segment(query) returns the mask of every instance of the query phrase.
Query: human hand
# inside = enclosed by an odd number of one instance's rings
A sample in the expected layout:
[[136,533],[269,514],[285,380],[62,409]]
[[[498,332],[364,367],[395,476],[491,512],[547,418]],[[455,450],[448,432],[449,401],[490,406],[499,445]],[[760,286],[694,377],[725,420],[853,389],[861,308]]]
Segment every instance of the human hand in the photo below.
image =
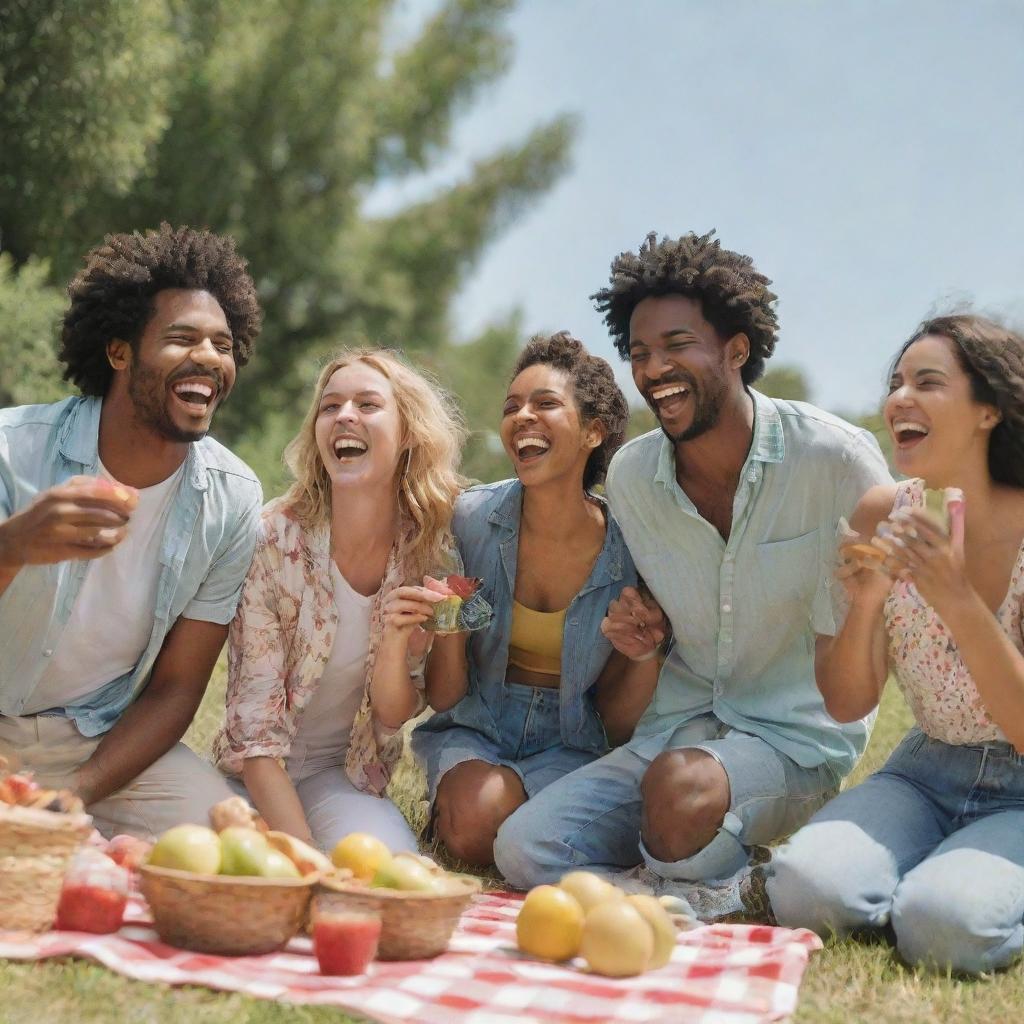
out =
[[653,598],[632,587],[624,587],[618,598],[610,603],[607,614],[600,624],[601,631],[617,651],[634,661],[644,661],[654,657],[656,650],[667,634],[667,624],[663,611]]
[[[390,592],[382,604],[382,614],[384,626],[384,638],[394,640],[400,640],[409,643],[415,631],[424,632],[420,627],[425,622],[432,618],[434,605],[439,601],[444,600],[444,596],[424,586],[401,586]],[[428,637],[423,637],[424,650]]]
[[884,522],[878,526],[886,528],[872,537],[866,537],[851,529],[843,518],[839,523],[843,537],[838,550],[839,563],[833,575],[842,584],[851,603],[860,606],[881,607],[893,586],[893,579],[883,566],[887,550],[884,541],[887,526]]
[[82,560],[100,558],[126,537],[128,521],[138,502],[137,490],[98,477],[76,476],[62,484],[40,493],[28,507],[0,523],[0,569],[17,571],[25,565],[51,564],[73,559]]

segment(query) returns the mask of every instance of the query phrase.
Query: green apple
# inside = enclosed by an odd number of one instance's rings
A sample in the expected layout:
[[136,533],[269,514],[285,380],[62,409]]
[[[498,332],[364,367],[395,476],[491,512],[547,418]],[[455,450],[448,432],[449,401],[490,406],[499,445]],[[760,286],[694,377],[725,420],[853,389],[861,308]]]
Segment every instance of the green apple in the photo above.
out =
[[273,851],[262,833],[254,829],[243,827],[230,827],[220,832],[221,858],[220,873],[224,875],[241,876],[264,876],[268,855]]
[[170,829],[159,838],[149,855],[148,863],[154,866],[180,870],[201,874],[217,874],[220,867],[222,854],[220,838],[213,830],[199,825],[183,824]]
[[302,877],[301,873],[295,864],[286,856],[278,850],[270,848],[266,856],[261,873],[262,877],[271,878],[282,878],[297,879]]
[[435,887],[435,876],[421,863],[412,856],[397,855],[387,864],[383,865],[378,869],[371,882],[372,887],[388,888],[405,891],[433,891]]

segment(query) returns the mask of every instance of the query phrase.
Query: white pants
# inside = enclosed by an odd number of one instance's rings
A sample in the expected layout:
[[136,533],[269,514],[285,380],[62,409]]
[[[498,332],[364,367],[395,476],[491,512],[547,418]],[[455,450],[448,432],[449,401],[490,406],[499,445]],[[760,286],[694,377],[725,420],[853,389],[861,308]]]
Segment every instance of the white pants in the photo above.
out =
[[[359,791],[349,779],[341,765],[320,769],[299,781],[293,781],[316,846],[328,854],[342,837],[352,832],[364,832],[381,839],[392,852],[417,851],[417,840],[401,812],[390,799]],[[231,778],[229,783],[238,793],[249,798],[242,780]]]
[[[151,841],[172,826],[184,823],[209,825],[208,808],[233,794],[224,779],[216,769],[179,742],[120,791],[89,806],[95,827],[107,838],[120,833],[132,834]],[[8,758],[12,765],[32,772],[39,783],[52,789],[67,786],[72,775],[92,754],[103,737],[83,737],[70,719],[53,716],[0,717],[0,754]]]

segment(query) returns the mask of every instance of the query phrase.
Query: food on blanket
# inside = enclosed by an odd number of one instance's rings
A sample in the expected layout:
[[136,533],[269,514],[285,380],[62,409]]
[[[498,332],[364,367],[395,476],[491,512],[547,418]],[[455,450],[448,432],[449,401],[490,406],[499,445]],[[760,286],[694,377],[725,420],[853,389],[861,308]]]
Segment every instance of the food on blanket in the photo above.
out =
[[56,790],[42,787],[34,779],[30,772],[9,772],[7,759],[0,757],[0,802],[10,805],[49,811],[57,813],[76,814],[84,812],[84,806],[80,798],[67,789]]
[[434,605],[433,619],[423,624],[423,628],[442,635],[458,632],[463,628],[460,618],[463,602],[473,597],[483,581],[479,578],[473,578],[452,574],[441,580],[428,580],[424,583],[430,590],[444,595],[445,599]]
[[152,844],[135,836],[124,834],[120,834],[112,838],[106,845],[104,853],[117,864],[130,870],[136,870],[147,860],[152,849]]
[[221,801],[212,807],[209,812],[210,824],[214,831],[219,833],[230,827],[241,827],[265,830],[266,826],[253,807],[242,796],[234,796]]
[[221,841],[217,834],[210,829],[197,825],[186,824],[172,827],[160,837],[152,849],[148,861],[150,865],[208,875],[218,874],[221,864]]
[[286,878],[297,879],[303,877],[299,869],[289,857],[277,850],[269,847],[263,860],[259,876],[266,878]]
[[350,833],[339,841],[332,852],[331,861],[336,867],[350,870],[356,879],[368,882],[372,880],[378,869],[391,860],[391,853],[383,842],[375,837],[362,833]]
[[655,946],[653,930],[637,908],[627,900],[601,903],[586,914],[578,953],[586,960],[592,972],[611,977],[627,977],[641,974],[651,962]]
[[338,911],[316,911],[313,921],[313,947],[322,975],[348,976],[363,974],[376,954],[382,926],[381,918],[378,914]]
[[651,929],[654,943],[653,953],[645,969],[654,970],[666,965],[669,961],[676,944],[677,929],[664,905],[654,896],[643,894],[635,894],[626,897],[627,901],[639,912]]
[[327,874],[333,873],[334,868],[330,860],[317,850],[300,840],[286,833],[278,831],[267,831],[266,836],[266,842],[274,849],[288,857],[303,877],[314,873]]
[[438,876],[433,873],[412,854],[398,854],[380,866],[375,873],[371,882],[371,888],[388,888],[404,891],[436,891]]
[[578,954],[584,929],[584,912],[575,897],[558,886],[540,885],[531,890],[526,896],[516,921],[516,932],[518,948],[529,955],[553,961],[562,961],[570,959]]
[[[252,828],[233,826],[224,830],[219,834],[221,854],[220,874],[238,876],[275,877],[300,877],[298,869],[287,857],[270,846],[264,834]],[[287,864],[287,869],[281,864],[282,860]]]
[[55,925],[56,929],[103,934],[113,933],[121,927],[130,884],[128,871],[99,850],[87,846],[76,854],[67,869],[58,905]]
[[574,896],[585,913],[598,904],[613,899],[622,899],[625,894],[618,887],[594,874],[586,871],[574,871],[563,875],[559,883],[559,887]]

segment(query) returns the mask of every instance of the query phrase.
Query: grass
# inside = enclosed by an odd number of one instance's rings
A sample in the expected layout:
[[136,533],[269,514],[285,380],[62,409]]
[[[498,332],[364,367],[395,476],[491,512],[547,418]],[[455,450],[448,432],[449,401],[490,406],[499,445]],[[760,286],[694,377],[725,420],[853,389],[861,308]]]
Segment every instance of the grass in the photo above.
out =
[[[1010,1024],[1024,1017],[1024,971],[1018,967],[991,977],[969,980],[932,975],[905,967],[885,943],[831,942],[811,959],[802,986],[795,1024],[923,1024],[983,1021],[987,1024]],[[71,960],[24,964],[0,960],[0,1024],[36,1024],[40,1021],[121,1021],[137,1024],[285,1024],[355,1024],[360,1020],[330,1007],[295,1007],[197,988],[171,988],[131,981],[87,962]],[[879,766],[911,723],[910,715],[894,687],[888,687],[871,743],[851,781],[857,782]],[[186,741],[196,749],[205,752],[220,720],[224,680],[221,666]],[[393,797],[416,828],[423,824],[422,782],[412,761],[402,763],[392,785]]]

